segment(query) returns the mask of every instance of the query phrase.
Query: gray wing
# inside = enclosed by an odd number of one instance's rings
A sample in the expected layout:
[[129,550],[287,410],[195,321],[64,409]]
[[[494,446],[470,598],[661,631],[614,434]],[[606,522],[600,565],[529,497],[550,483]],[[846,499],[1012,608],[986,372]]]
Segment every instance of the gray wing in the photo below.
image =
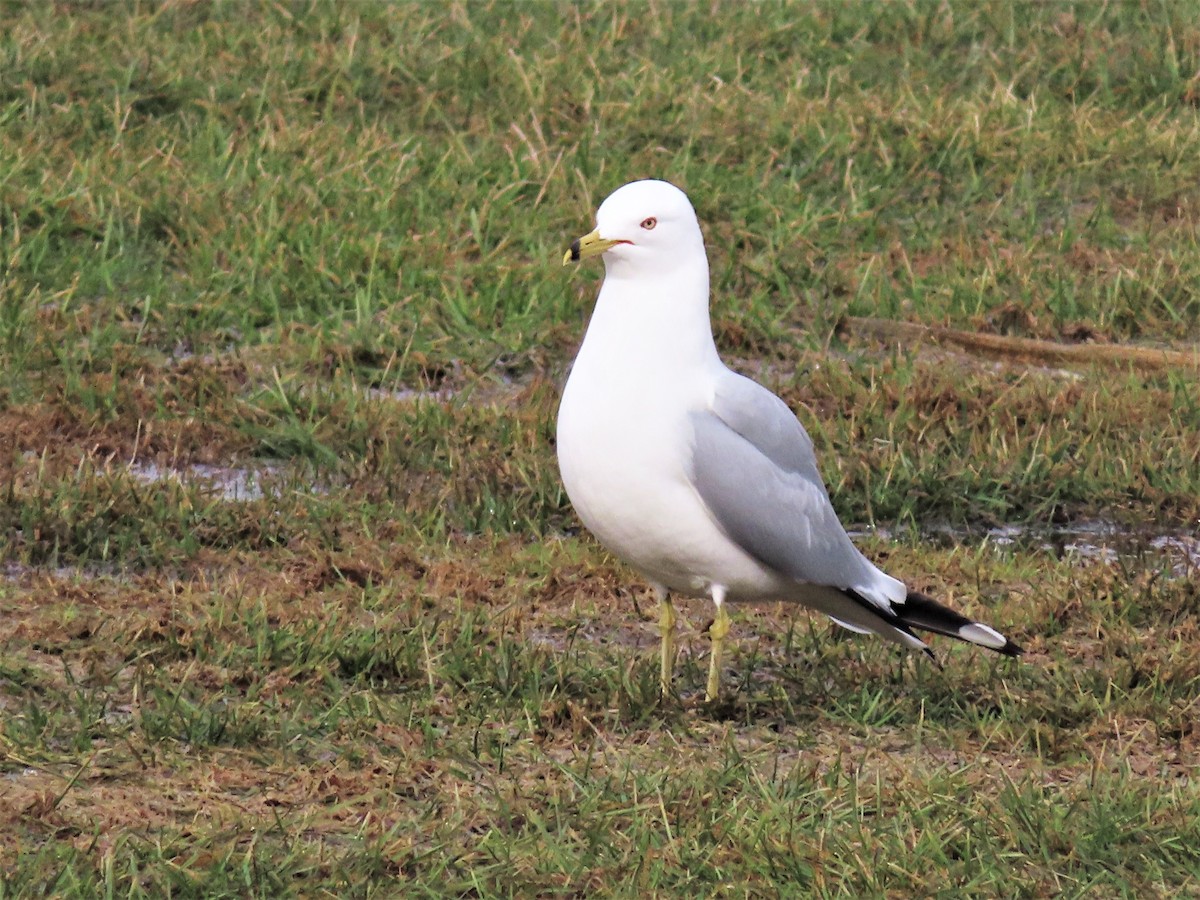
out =
[[774,570],[798,581],[841,588],[878,584],[881,573],[856,550],[838,520],[818,470],[811,440],[791,410],[774,394],[750,380],[730,372],[720,380],[710,409],[692,413],[693,441],[693,484],[721,527],[743,550]]

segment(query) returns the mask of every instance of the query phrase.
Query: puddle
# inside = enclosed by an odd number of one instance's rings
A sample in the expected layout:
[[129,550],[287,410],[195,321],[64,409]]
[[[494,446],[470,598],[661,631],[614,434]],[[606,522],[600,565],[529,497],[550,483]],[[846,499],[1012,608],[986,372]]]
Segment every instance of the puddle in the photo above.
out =
[[265,465],[258,469],[250,469],[198,464],[179,469],[159,466],[153,463],[132,463],[126,470],[137,480],[147,484],[175,481],[183,485],[199,485],[201,489],[212,493],[220,500],[232,502],[249,502],[264,498],[263,484],[278,475],[280,470],[278,466]]
[[1183,577],[1190,575],[1200,574],[1200,537],[1192,535],[1164,535],[1152,539],[1149,543],[1150,547],[1162,553],[1177,556],[1186,561],[1173,566],[1173,574]]
[[0,567],[0,580],[8,582],[17,582],[27,577],[36,576],[44,577],[48,575],[56,580],[75,582],[85,582],[103,578],[109,578],[126,584],[128,580],[115,567],[97,564],[84,567],[74,566],[60,566],[53,568],[33,566],[13,561],[6,561]]
[[527,389],[534,379],[532,375],[514,377],[504,373],[492,373],[466,381],[457,380],[454,387],[444,383],[438,387],[366,387],[363,392],[369,399],[404,404],[430,403],[445,404],[455,401],[474,406],[505,405],[512,403]]
[[[1013,547],[1035,546],[1040,550],[1056,553],[1060,556],[1073,556],[1086,560],[1114,563],[1119,557],[1117,546],[1126,545],[1125,549],[1132,549],[1132,545],[1138,542],[1135,536],[1121,531],[1113,522],[1081,522],[1068,527],[1058,528],[1040,533],[1023,527],[1010,525],[989,529],[983,537],[983,542],[999,547]],[[954,536],[953,530],[947,532]]]
[[[1200,534],[1181,532],[1163,532],[1150,529],[1131,529],[1107,520],[1085,520],[1068,525],[1040,528],[1032,526],[1008,525],[982,530],[936,525],[924,530],[925,534],[948,539],[956,543],[984,543],[999,548],[1040,551],[1062,558],[1072,558],[1084,562],[1113,564],[1123,559],[1146,558],[1147,563],[1154,558],[1169,566],[1173,577],[1193,577],[1200,572]],[[894,537],[888,528],[850,531],[851,538],[874,535],[887,539]]]
[[1143,557],[1157,558],[1169,566],[1173,576],[1182,578],[1200,572],[1200,536],[1183,532],[1165,533],[1124,528],[1111,521],[1080,521],[1079,523],[1047,530],[1007,526],[987,530],[983,540],[999,547],[1012,546],[1037,549],[1061,557],[1112,564],[1124,558]]
[[438,389],[414,389],[410,388],[388,389],[376,387],[369,387],[365,392],[369,398],[402,403],[414,403],[422,401],[440,403],[448,402],[457,396],[458,391],[446,388]]
[[613,628],[610,624],[588,620],[578,624],[533,628],[526,632],[525,638],[528,642],[548,647],[558,652],[565,652],[574,644],[593,646],[611,646],[646,651],[659,645],[658,623],[648,622],[641,623],[644,627]]

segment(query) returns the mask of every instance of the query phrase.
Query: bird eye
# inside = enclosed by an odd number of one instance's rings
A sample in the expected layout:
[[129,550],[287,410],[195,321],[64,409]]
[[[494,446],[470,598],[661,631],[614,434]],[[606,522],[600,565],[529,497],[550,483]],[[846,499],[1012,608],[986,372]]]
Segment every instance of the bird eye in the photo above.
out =
[[657,224],[657,219],[654,217],[648,217],[640,223],[642,228],[646,230],[651,230],[655,228]]

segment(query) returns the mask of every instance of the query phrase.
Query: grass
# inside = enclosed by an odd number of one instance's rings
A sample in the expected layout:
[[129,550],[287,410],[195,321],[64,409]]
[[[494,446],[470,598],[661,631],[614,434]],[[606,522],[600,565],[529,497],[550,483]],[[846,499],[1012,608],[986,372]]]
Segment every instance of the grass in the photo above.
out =
[[[986,361],[925,346],[887,347],[837,330],[842,315],[866,315],[1022,336],[1194,349],[1199,338],[1200,31],[1187,5],[839,4],[835,5],[165,4],[0,6],[0,820],[0,896],[672,896],[1173,896],[1198,890],[1197,571],[1154,538],[1194,539],[1200,520],[1200,397],[1194,372],[1057,371]],[[558,479],[552,436],[558,393],[601,274],[560,270],[561,252],[613,187],[649,175],[679,182],[695,200],[710,248],[717,338],[729,361],[778,390],[808,425],[842,520],[868,532],[858,543],[895,574],[1000,626],[1031,651],[1020,665],[943,645],[944,672],[786,608],[741,611],[722,704],[699,704],[707,660],[705,605],[687,604],[676,702],[657,700],[654,610],[639,580],[581,533]],[[1069,531],[1101,519],[1127,530],[1114,557],[1082,554]],[[1000,524],[1028,529],[1011,545],[985,533]]]

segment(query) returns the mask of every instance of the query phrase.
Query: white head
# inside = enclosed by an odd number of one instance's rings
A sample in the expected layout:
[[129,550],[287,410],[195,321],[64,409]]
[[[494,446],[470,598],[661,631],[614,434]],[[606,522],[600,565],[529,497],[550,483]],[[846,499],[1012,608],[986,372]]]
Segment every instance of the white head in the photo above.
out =
[[596,215],[597,228],[588,235],[574,241],[564,257],[564,265],[603,253],[607,274],[623,277],[663,276],[682,263],[707,267],[702,236],[695,212],[685,193],[667,182],[656,180],[643,180],[629,183],[616,190],[601,205]]

